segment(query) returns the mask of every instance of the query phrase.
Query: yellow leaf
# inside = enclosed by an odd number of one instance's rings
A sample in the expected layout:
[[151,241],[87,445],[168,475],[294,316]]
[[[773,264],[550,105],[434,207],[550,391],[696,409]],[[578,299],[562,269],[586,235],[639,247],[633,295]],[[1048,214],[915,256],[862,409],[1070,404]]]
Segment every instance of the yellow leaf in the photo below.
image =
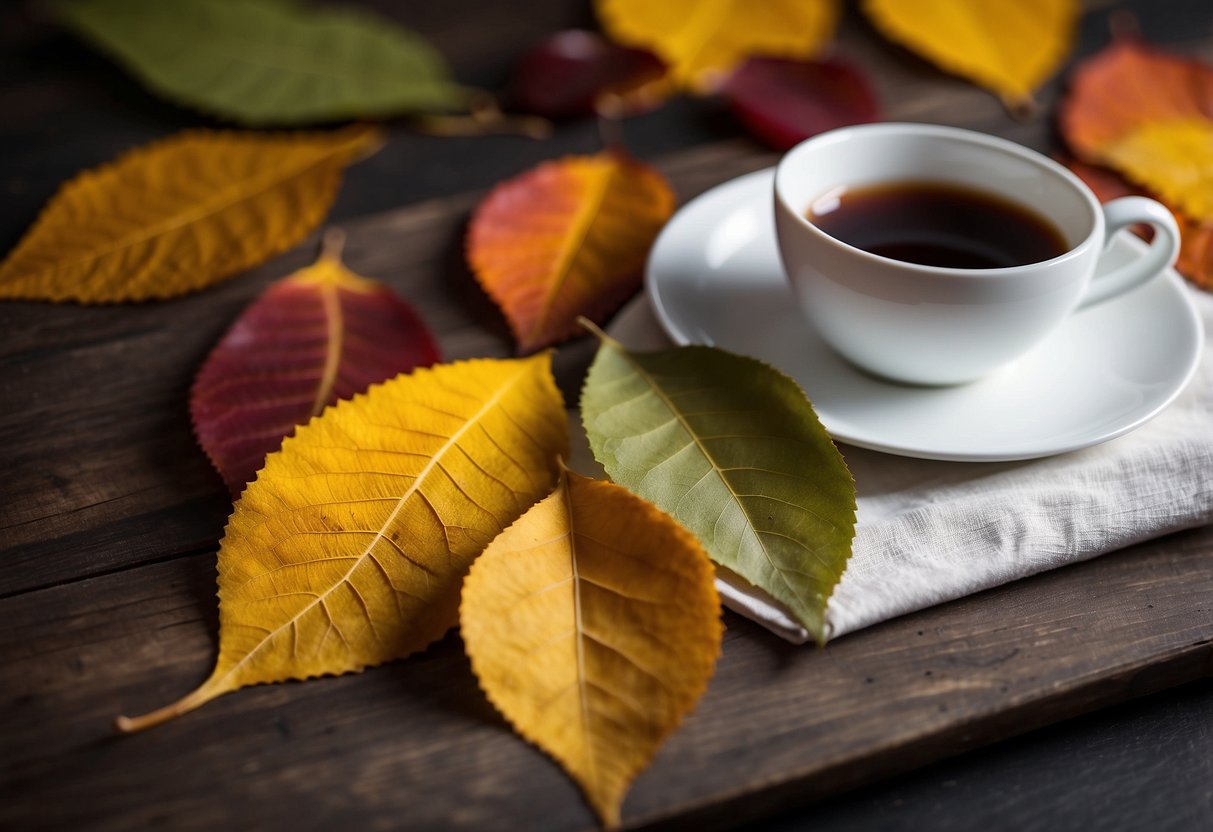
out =
[[0,268],[0,298],[98,303],[160,299],[203,288],[257,264],[299,242],[328,212],[347,163],[377,147],[382,138],[379,130],[357,127],[326,133],[283,135],[201,131],[184,132],[128,153],[113,162],[82,173],[63,186]]
[[1121,171],[1129,178],[1148,186],[1167,204],[1175,206],[1186,214],[1203,221],[1213,220],[1213,119],[1180,119],[1145,123],[1106,145],[1102,151],[1102,161]]
[[925,57],[947,71],[963,76],[997,93],[1010,108],[1032,104],[1033,91],[1053,73],[1071,49],[1075,25],[1080,11],[1078,0],[865,0],[864,10],[882,34]]
[[462,635],[475,672],[487,696],[523,736],[553,756],[581,786],[594,809],[607,825],[617,825],[622,800],[631,782],[706,689],[719,651],[721,628],[712,565],[694,537],[664,513],[620,487],[566,472],[555,491],[491,543],[465,580],[460,614]]
[[567,453],[567,416],[551,374],[549,354],[524,359],[467,361],[403,375],[326,410],[283,443],[236,505],[219,552],[220,646],[215,671],[197,690],[172,705],[136,719],[118,718],[119,729],[133,731],[163,722],[241,686],[355,671],[421,650],[457,623],[460,582],[471,562],[496,535],[551,490],[559,456]]
[[605,30],[619,43],[649,49],[669,64],[672,78],[688,89],[701,92],[710,89],[721,76],[752,55],[798,58],[813,57],[834,33],[841,5],[835,0],[667,0],[596,0],[597,14]]

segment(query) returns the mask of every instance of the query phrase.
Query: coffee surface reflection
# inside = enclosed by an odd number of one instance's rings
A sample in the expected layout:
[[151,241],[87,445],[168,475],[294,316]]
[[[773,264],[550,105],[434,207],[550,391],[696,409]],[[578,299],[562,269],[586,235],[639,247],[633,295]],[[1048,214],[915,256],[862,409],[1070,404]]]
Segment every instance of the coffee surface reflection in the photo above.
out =
[[940,183],[910,181],[836,190],[814,200],[806,218],[829,235],[859,249],[900,261],[944,268],[982,269],[1016,267],[1051,259],[1068,251],[1067,243],[1054,225],[1028,208],[1002,198],[970,188]]

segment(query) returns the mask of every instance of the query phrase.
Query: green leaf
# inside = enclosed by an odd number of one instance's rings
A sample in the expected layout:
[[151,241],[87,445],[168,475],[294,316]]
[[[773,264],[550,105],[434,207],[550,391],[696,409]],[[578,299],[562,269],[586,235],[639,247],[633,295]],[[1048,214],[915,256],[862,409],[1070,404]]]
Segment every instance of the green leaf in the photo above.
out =
[[419,36],[366,11],[344,8],[308,10],[288,0],[65,0],[55,5],[62,20],[78,34],[118,60],[152,90],[185,105],[249,125],[287,125],[450,109],[461,105],[466,93],[452,81],[443,58]]
[[849,559],[855,527],[855,484],[844,462],[797,383],[762,362],[710,347],[693,346],[649,353],[631,353],[610,338],[603,339],[582,391],[581,414],[593,453],[614,481],[666,511],[695,533],[714,561],[780,600],[821,644],[826,640],[824,617],[827,602]]

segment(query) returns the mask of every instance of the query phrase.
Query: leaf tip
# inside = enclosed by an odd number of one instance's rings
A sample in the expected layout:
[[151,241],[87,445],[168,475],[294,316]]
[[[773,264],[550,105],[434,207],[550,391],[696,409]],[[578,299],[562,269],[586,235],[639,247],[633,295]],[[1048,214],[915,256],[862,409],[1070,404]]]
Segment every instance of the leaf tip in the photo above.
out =
[[1002,96],[1001,100],[1009,115],[1017,122],[1025,123],[1034,120],[1040,111],[1040,103],[1029,93],[1022,95],[1008,95]]

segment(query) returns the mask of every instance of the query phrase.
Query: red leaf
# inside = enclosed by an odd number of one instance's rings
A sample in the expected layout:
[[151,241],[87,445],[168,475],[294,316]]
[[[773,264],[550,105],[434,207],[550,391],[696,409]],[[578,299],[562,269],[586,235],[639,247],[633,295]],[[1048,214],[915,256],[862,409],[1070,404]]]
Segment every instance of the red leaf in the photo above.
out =
[[569,30],[554,34],[535,45],[521,60],[514,75],[512,89],[514,106],[524,112],[552,119],[568,118],[596,113],[607,96],[617,100],[626,114],[636,114],[656,107],[666,95],[663,82],[666,74],[665,64],[650,52],[615,45],[592,31]]
[[283,439],[330,404],[365,391],[370,385],[439,360],[438,350],[427,327],[414,310],[383,285],[351,273],[340,263],[330,236],[318,262],[273,284],[241,314],[210,354],[196,377],[191,393],[191,414],[197,439],[235,496],[255,477],[267,454],[278,449]]
[[736,115],[755,137],[776,149],[786,149],[813,135],[842,126],[878,121],[882,118],[878,102],[865,76],[855,67],[841,60],[803,61],[778,58],[752,57],[727,79],[721,88]]

